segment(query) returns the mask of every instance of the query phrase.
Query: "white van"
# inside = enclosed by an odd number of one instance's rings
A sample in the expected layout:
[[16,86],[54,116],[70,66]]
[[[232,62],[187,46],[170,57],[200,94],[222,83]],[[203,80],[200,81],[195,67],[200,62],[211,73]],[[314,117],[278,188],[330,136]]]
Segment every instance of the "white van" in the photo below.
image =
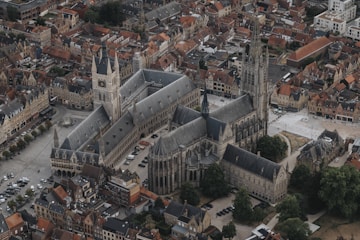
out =
[[135,156],[136,155],[130,155],[132,154],[128,155],[126,159],[129,160],[134,160]]

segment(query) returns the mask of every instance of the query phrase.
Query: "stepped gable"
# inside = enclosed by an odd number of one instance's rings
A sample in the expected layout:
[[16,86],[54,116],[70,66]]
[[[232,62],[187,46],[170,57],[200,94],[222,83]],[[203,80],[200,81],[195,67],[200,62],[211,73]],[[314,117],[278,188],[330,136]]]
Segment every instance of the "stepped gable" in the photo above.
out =
[[106,112],[103,106],[101,106],[96,109],[69,134],[60,147],[61,149],[78,150],[86,143],[92,139],[99,134],[100,130],[109,125],[110,123],[109,117]]
[[281,167],[280,165],[273,162],[267,159],[245,150],[230,144],[228,144],[224,153],[223,160],[231,163],[239,167],[255,174],[263,177],[273,182],[274,172],[277,176]]

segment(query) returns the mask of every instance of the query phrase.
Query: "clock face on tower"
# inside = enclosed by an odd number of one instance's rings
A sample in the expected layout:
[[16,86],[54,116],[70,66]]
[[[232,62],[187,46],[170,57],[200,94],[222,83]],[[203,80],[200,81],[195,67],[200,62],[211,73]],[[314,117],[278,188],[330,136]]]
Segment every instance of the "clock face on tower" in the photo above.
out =
[[100,87],[105,87],[106,85],[104,80],[100,80],[99,79],[98,84]]

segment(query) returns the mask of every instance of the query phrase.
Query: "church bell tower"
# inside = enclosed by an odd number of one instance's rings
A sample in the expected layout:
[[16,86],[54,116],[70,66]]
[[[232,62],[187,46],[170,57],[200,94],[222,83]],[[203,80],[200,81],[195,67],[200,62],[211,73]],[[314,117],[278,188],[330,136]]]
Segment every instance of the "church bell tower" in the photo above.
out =
[[241,78],[240,89],[243,92],[240,94],[248,94],[252,97],[253,107],[255,108],[258,120],[259,120],[264,128],[266,135],[267,133],[268,111],[268,82],[267,78],[268,64],[268,48],[265,49],[261,42],[260,35],[260,28],[258,20],[256,15],[253,20],[253,29],[252,34],[251,41],[250,45],[247,45],[242,59],[243,65],[242,69],[243,69]]
[[119,90],[120,86],[120,78],[118,57],[115,52],[115,59],[112,64],[107,54],[107,51],[105,43],[103,43],[99,58],[95,58],[93,55],[92,66],[92,79],[93,95],[94,109],[102,105],[111,119],[112,123],[116,122],[120,118],[121,114],[121,98]]

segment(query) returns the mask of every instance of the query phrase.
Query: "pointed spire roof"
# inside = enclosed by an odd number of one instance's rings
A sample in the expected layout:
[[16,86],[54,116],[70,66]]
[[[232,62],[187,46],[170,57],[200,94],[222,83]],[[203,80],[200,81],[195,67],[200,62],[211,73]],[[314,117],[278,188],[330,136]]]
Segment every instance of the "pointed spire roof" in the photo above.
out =
[[209,105],[207,97],[207,91],[205,86],[204,96],[203,94],[203,99],[201,107],[201,113],[204,118],[207,118],[209,115]]
[[[106,75],[108,74],[108,70],[110,62],[107,53],[107,48],[105,42],[103,42],[102,45],[101,55],[100,60],[97,65],[96,67],[97,69],[97,73]],[[111,66],[110,69],[111,71]]]
[[54,147],[57,148],[59,147],[59,139],[58,134],[55,126],[54,129],[54,137],[53,135],[54,141]]

